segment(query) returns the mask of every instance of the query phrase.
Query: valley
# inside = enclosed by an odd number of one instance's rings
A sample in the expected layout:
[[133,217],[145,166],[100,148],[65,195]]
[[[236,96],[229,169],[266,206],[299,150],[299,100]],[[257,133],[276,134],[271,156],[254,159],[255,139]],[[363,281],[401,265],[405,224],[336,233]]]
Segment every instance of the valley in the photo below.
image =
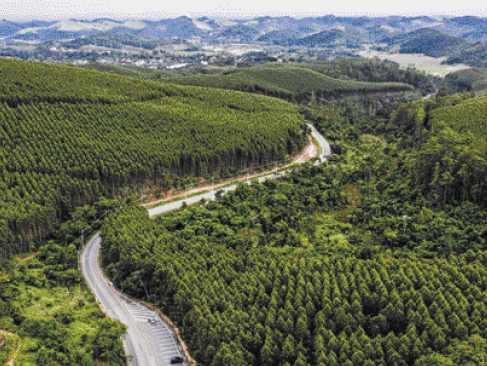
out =
[[0,129],[0,364],[32,366],[168,365],[178,363],[206,366],[383,366],[482,365],[487,362],[487,205],[486,84],[484,18],[469,16],[328,16],[301,17],[273,16],[232,19],[185,16],[155,20],[97,18],[92,20],[0,21]]

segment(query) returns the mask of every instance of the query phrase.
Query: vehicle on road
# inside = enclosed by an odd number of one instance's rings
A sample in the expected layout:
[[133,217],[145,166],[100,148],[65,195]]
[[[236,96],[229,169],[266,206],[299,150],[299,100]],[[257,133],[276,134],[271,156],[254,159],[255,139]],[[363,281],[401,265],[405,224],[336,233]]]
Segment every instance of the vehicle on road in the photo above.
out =
[[177,356],[170,358],[170,363],[173,364],[180,364],[184,362],[183,358],[178,356]]
[[154,318],[150,318],[149,317],[148,322],[152,324],[156,323],[156,319]]

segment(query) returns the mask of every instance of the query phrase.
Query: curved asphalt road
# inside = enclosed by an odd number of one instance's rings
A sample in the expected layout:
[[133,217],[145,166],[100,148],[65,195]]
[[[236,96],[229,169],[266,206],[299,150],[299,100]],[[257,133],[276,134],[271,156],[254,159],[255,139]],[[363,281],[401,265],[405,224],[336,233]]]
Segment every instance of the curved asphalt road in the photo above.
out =
[[[82,273],[96,298],[110,317],[117,319],[128,326],[128,330],[124,342],[127,355],[133,357],[129,365],[140,366],[170,366],[170,358],[174,356],[184,357],[172,329],[153,311],[139,303],[129,299],[115,289],[104,275],[99,262],[99,254],[101,246],[101,238],[98,232],[91,239],[82,250],[80,261]],[[181,207],[183,203],[191,204],[204,199],[214,199],[214,192],[209,192],[148,210],[149,216],[153,216],[165,212]],[[316,165],[326,160],[331,154],[330,146],[323,136],[318,132],[314,126],[310,125],[312,134],[321,146],[321,152]],[[274,173],[258,178],[259,182],[286,174],[286,172]],[[237,184],[223,188],[224,192],[236,189]],[[156,323],[152,324],[148,322],[149,317],[156,319]]]
[[[150,217],[166,212],[182,207],[183,203],[184,202],[189,205],[197,202],[203,199],[210,200],[214,199],[215,192],[213,191],[193,196],[189,198],[176,201],[150,209],[148,211]],[[309,125],[311,129],[311,133],[321,147],[321,151],[317,161],[314,163],[317,165],[325,161],[331,154],[331,149],[329,144],[313,125]],[[259,183],[269,179],[276,178],[287,173],[285,171],[280,173],[274,173],[258,178]],[[237,183],[229,186],[220,189],[225,193],[236,189]]]
[[[173,331],[154,311],[137,302],[131,300],[117,291],[109,281],[105,278],[99,262],[99,254],[101,246],[101,238],[98,232],[86,245],[81,254],[81,270],[92,292],[110,317],[119,320],[129,327],[125,337],[124,344],[127,355],[133,357],[129,365],[140,366],[163,366],[170,365],[170,358],[176,356],[184,357]],[[155,323],[148,323],[149,318],[157,319]]]

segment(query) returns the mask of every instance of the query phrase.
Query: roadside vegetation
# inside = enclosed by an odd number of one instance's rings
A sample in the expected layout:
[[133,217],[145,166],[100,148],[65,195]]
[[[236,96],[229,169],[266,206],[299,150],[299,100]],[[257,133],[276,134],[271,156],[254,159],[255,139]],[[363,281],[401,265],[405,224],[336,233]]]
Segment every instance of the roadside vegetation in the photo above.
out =
[[[75,219],[62,227],[70,245],[61,244],[50,241],[40,247],[39,252],[14,258],[4,266],[6,275],[0,279],[0,335],[8,340],[8,346],[0,349],[0,361],[12,356],[12,349],[21,342],[21,347],[16,357],[15,364],[30,366],[59,365],[126,365],[126,360],[121,337],[126,332],[125,325],[108,317],[103,313],[90,290],[83,281],[82,276],[78,269],[78,252],[79,238],[73,241],[72,236],[79,236],[79,229],[85,229],[89,224],[93,224],[102,212],[119,207],[116,201],[102,200],[95,205],[78,208],[73,216]],[[96,223],[91,229],[97,230]],[[2,331],[9,332],[6,336]]]
[[280,160],[301,150],[307,142],[307,124],[296,107],[282,101],[259,96],[220,90],[178,86],[139,80],[71,67],[0,59],[2,80],[0,84],[0,159],[0,244],[0,263],[12,253],[26,252],[52,236],[55,228],[69,217],[76,207],[97,201],[100,196],[114,197],[153,191],[164,192],[200,177],[211,178],[214,174],[218,175]]
[[[103,225],[103,263],[112,280],[126,292],[156,304],[180,327],[193,355],[203,365],[241,364],[246,365],[453,365],[480,364],[487,361],[485,317],[487,313],[485,263],[487,237],[485,195],[474,169],[467,170],[471,177],[460,181],[466,172],[450,170],[453,179],[445,183],[443,166],[455,167],[471,157],[481,168],[483,147],[467,148],[463,154],[448,154],[449,166],[429,155],[430,145],[448,128],[457,134],[452,141],[468,143],[483,120],[473,118],[482,111],[483,100],[460,96],[438,96],[399,108],[391,120],[370,115],[359,108],[352,114],[344,108],[313,107],[305,112],[332,143],[333,160],[324,165],[301,170],[280,179],[250,186],[242,185],[216,202],[191,207],[150,221],[139,207],[129,207],[110,217]],[[414,133],[420,124],[427,131],[420,140]],[[430,118],[419,120],[421,113],[421,107]],[[440,171],[424,169],[438,164]],[[149,293],[148,298],[138,278],[142,280]]]
[[4,331],[0,329],[0,365],[10,365],[10,362],[16,358],[16,353],[19,345],[21,341],[18,336],[9,332]]

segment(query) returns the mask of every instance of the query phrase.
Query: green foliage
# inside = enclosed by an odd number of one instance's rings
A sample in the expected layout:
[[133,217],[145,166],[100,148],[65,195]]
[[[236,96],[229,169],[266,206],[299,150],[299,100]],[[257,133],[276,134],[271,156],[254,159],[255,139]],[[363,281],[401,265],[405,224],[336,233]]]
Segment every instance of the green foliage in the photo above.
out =
[[473,98],[467,94],[432,98],[399,108],[392,118],[392,123],[401,126],[413,136],[413,142],[418,148],[418,152],[412,161],[416,175],[415,183],[422,187],[424,193],[431,193],[440,205],[451,204],[458,202],[470,201],[485,207],[487,201],[487,195],[485,177],[487,170],[486,120],[487,98]]
[[[13,310],[2,315],[27,317],[21,326],[14,325],[10,317],[9,330],[22,338],[23,346],[16,363],[33,365],[64,364],[85,366],[94,365],[100,361],[115,365],[126,365],[126,359],[121,338],[127,329],[119,322],[106,317],[85,285],[80,283],[80,273],[75,269],[77,265],[77,252],[75,247],[63,248],[51,243],[42,248],[39,256],[18,264],[8,283],[10,290],[5,292],[5,284],[0,290],[4,297],[5,302],[12,306]],[[0,317],[0,325],[6,323],[6,318]]]
[[487,89],[487,69],[483,68],[475,67],[473,68],[465,69],[454,72],[447,74],[441,84],[443,89],[451,93],[458,92],[467,92],[471,91],[475,92],[480,91]]
[[329,60],[320,60],[309,63],[297,63],[292,66],[299,67],[308,68],[321,74],[337,79],[377,83],[393,82],[409,84],[425,92],[432,92],[435,90],[437,81],[431,75],[427,75],[415,69],[410,68],[404,69],[399,68],[399,64],[389,61],[384,61],[374,60],[367,58],[336,58]]
[[[443,354],[458,340],[459,344],[472,335],[486,336],[482,326],[476,327],[486,309],[485,288],[487,281],[482,257],[472,263],[462,258],[423,260],[414,260],[376,255],[374,259],[366,260],[330,254],[323,255],[311,248],[279,253],[271,250],[273,230],[265,233],[257,247],[246,245],[243,241],[237,245],[214,232],[217,225],[228,225],[235,229],[230,211],[246,192],[242,190],[225,196],[220,203],[189,209],[161,219],[157,223],[147,218],[139,208],[129,208],[111,218],[103,230],[103,257],[114,280],[133,295],[144,297],[142,284],[124,279],[133,275],[141,278],[149,292],[149,300],[156,302],[182,327],[184,337],[203,364],[220,364],[230,356],[224,346],[232,341],[243,350],[244,364],[317,364],[316,355],[335,353],[338,363],[344,364],[367,355],[373,362],[393,365],[395,361],[411,365],[430,348]],[[262,220],[245,224],[248,228],[264,225]],[[215,355],[206,353],[210,345],[218,350]],[[224,204],[236,199],[232,207]],[[378,343],[379,350],[368,345]],[[284,221],[293,222],[288,216]]]
[[0,236],[0,262],[12,253],[25,251],[51,234],[54,226],[67,219],[76,207],[94,202],[102,195],[109,197],[137,192],[154,186],[168,191],[181,176],[206,177],[229,170],[265,164],[283,158],[300,150],[307,141],[305,122],[295,107],[279,100],[228,91],[185,87],[135,80],[114,75],[64,66],[6,60],[0,60],[0,95],[4,103],[0,103]]
[[386,83],[371,83],[356,81],[335,79],[306,68],[284,65],[270,67],[255,67],[244,69],[238,69],[218,75],[200,75],[170,80],[171,82],[182,85],[195,85],[207,87],[237,90],[275,96],[290,101],[299,103],[312,101],[316,99],[329,99],[355,92],[359,93],[376,92],[410,91],[414,89],[411,85],[390,82]]
[[13,356],[14,355],[20,341],[20,339],[17,335],[4,332],[0,331],[0,346],[0,360],[0,364],[3,365],[10,361]]
[[[130,278],[141,277],[149,292],[149,300],[157,304],[181,327],[184,337],[202,364],[222,363],[229,355],[227,345],[233,342],[243,351],[243,364],[258,365],[442,365],[483,364],[485,352],[486,325],[483,319],[487,313],[485,265],[487,236],[484,207],[471,201],[441,206],[441,202],[417,183],[417,155],[442,126],[439,121],[456,121],[461,133],[482,123],[463,122],[460,114],[451,117],[464,102],[467,108],[477,100],[463,96],[440,97],[400,109],[392,123],[365,117],[363,111],[325,108],[302,110],[313,118],[320,130],[334,139],[339,150],[327,165],[301,170],[277,181],[240,187],[219,200],[150,221],[141,209],[127,208],[103,227],[103,260],[112,278],[134,296],[145,297],[143,286]],[[415,143],[406,136],[420,118],[427,127],[426,138]],[[482,136],[482,128],[477,128],[476,135]],[[484,147],[478,139],[478,151]],[[405,147],[399,150],[396,141]]]

